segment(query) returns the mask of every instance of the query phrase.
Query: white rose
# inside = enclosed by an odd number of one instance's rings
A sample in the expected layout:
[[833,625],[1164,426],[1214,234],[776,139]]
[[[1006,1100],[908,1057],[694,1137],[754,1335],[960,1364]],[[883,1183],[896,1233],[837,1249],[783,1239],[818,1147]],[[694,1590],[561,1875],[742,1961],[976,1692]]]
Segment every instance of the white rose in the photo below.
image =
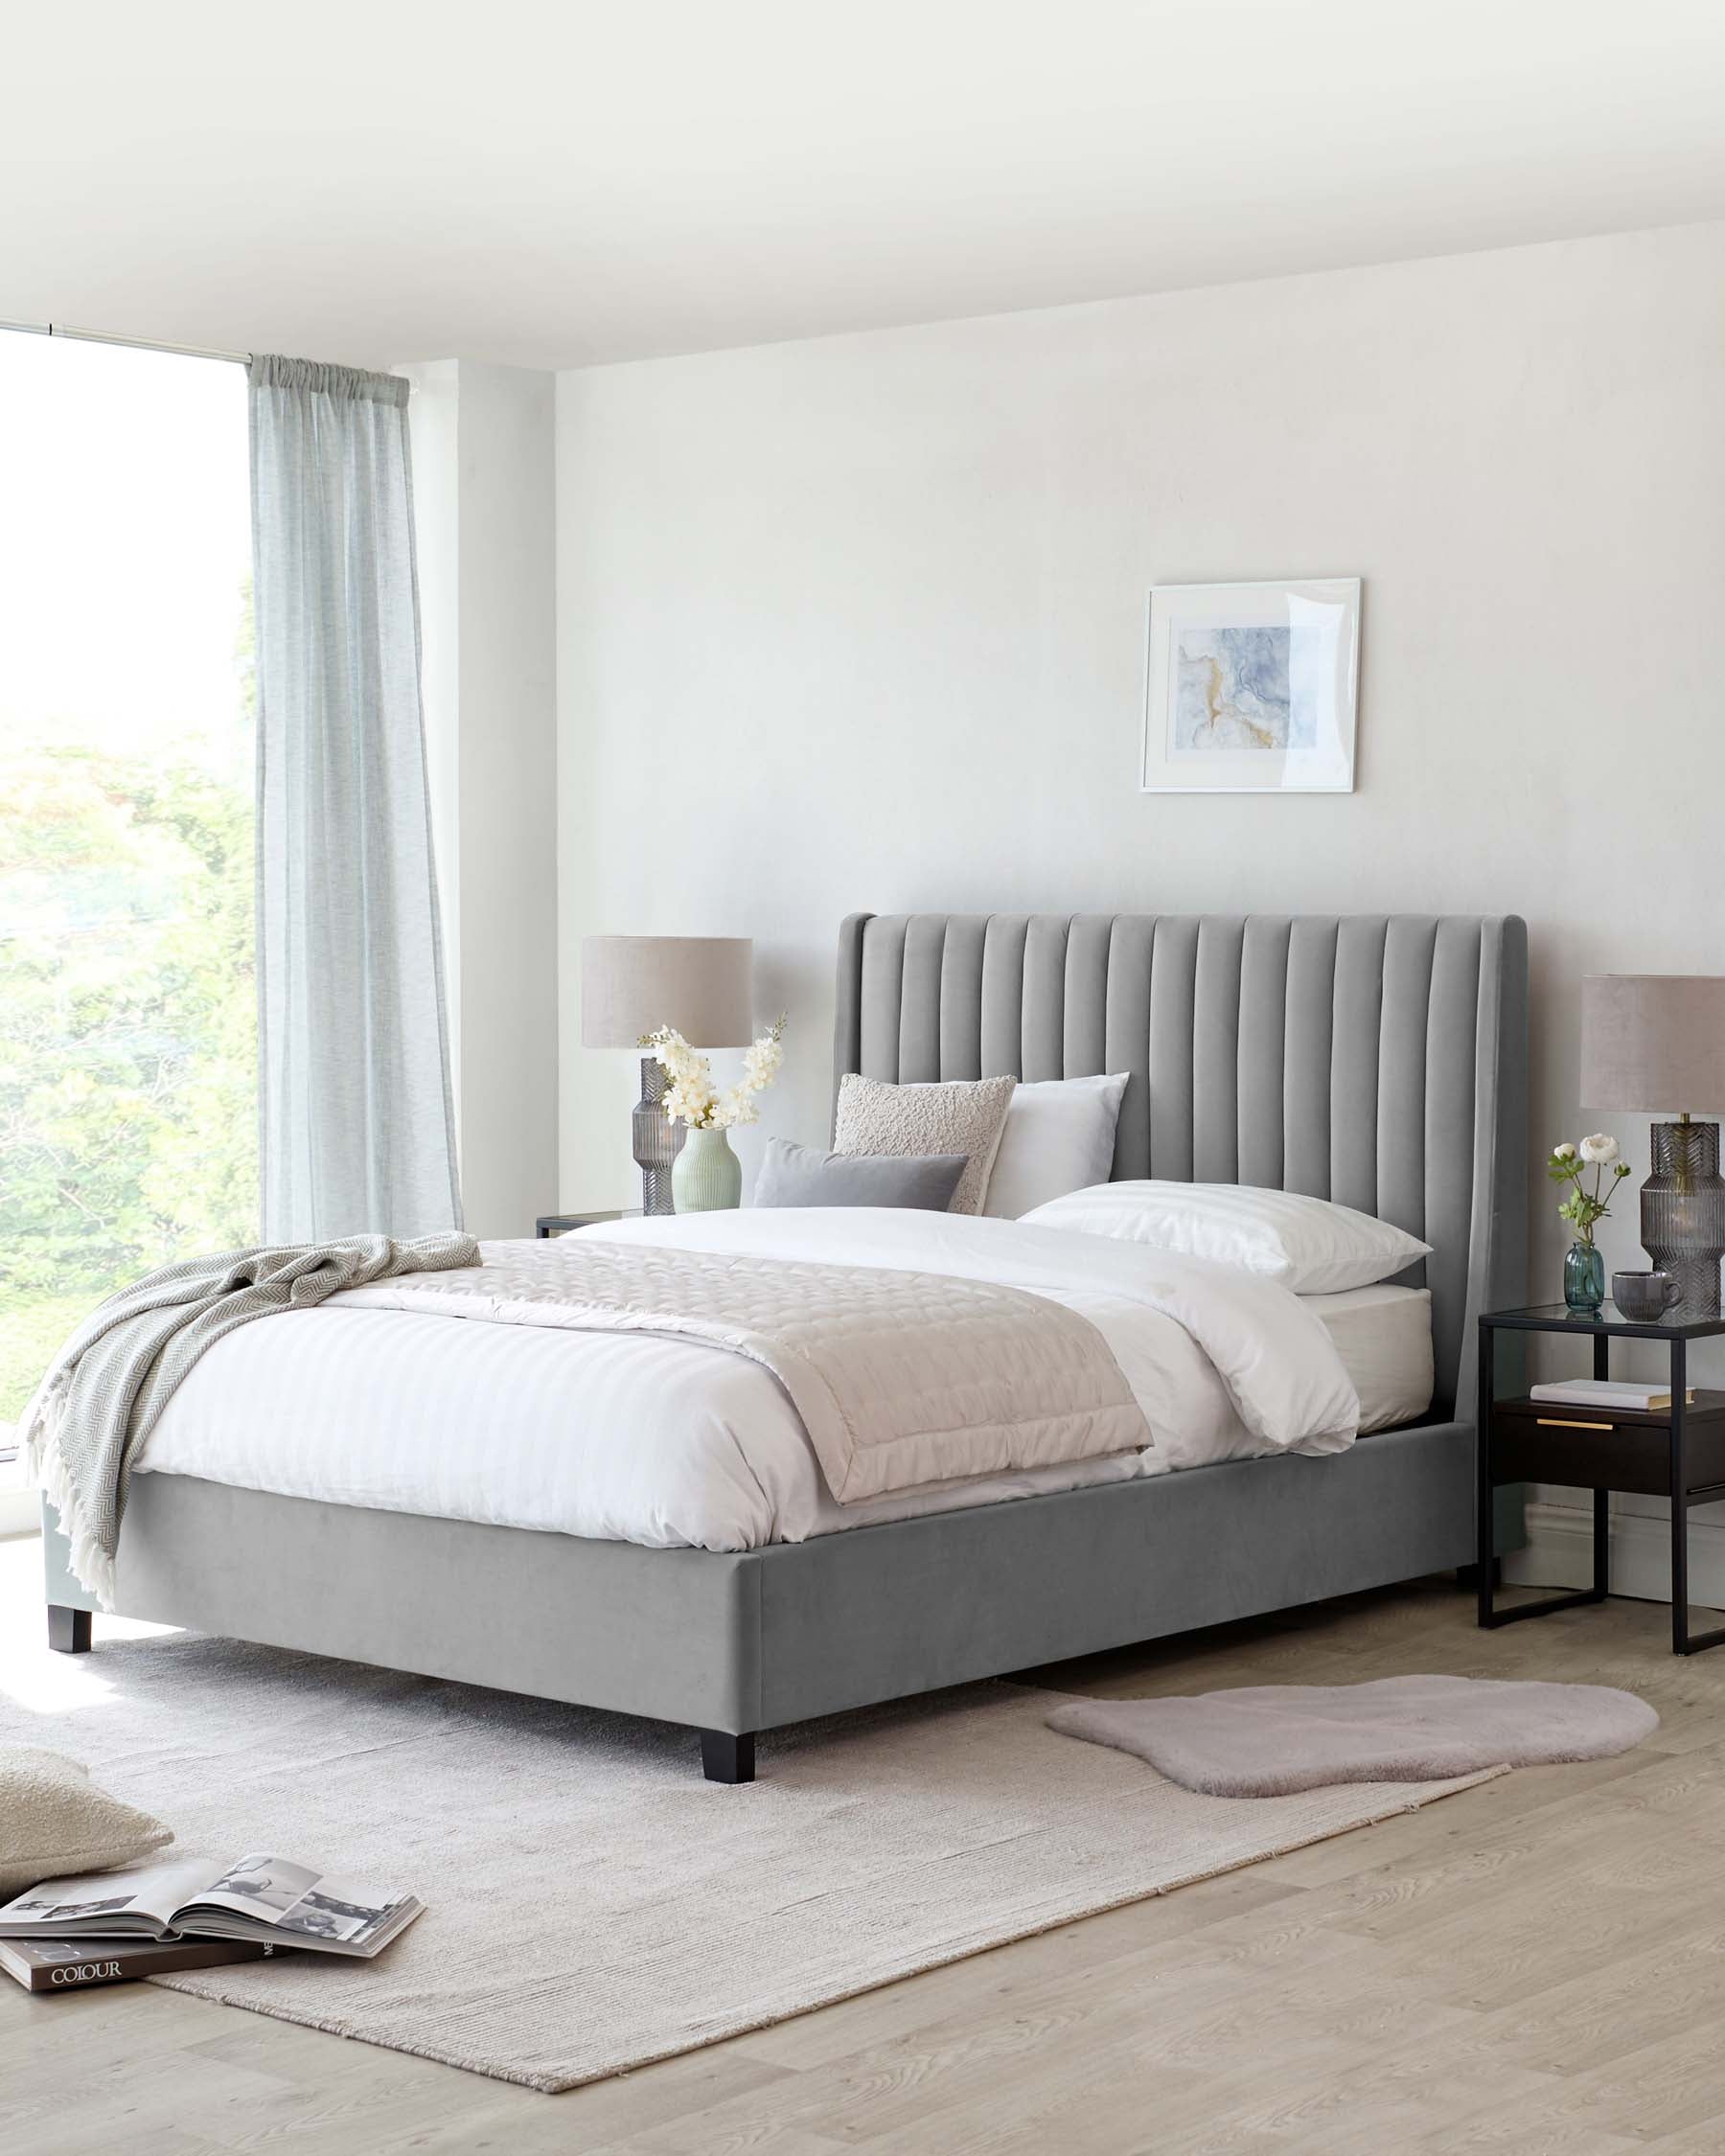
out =
[[1576,1147],[1571,1142],[1565,1141],[1557,1144],[1553,1149],[1553,1158],[1568,1160],[1576,1157]]
[[1582,1160],[1589,1164],[1606,1164],[1617,1158],[1620,1150],[1618,1142],[1613,1136],[1600,1133],[1584,1137],[1580,1142],[1579,1151]]

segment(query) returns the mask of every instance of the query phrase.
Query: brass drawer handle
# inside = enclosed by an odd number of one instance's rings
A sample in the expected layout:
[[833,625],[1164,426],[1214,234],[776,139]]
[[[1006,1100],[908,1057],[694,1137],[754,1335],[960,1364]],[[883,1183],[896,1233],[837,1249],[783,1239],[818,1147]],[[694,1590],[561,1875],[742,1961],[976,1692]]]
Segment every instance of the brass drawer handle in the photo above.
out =
[[1542,1416],[1535,1418],[1539,1427],[1569,1428],[1611,1433],[1615,1426],[1611,1423]]

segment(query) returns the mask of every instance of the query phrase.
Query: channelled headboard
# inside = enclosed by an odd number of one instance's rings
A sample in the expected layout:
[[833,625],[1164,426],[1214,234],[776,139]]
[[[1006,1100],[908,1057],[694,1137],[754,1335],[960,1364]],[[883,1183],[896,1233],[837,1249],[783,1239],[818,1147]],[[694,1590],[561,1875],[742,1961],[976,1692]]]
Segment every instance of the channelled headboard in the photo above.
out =
[[1528,964],[1525,922],[1513,916],[851,915],[840,929],[835,1043],[837,1070],[905,1083],[1014,1073],[1025,1082],[1127,1069],[1113,1176],[1276,1186],[1331,1199],[1391,1221],[1434,1245],[1433,1256],[1402,1277],[1431,1287],[1439,1405],[1473,1419],[1476,1314],[1524,1297],[1527,1212]]

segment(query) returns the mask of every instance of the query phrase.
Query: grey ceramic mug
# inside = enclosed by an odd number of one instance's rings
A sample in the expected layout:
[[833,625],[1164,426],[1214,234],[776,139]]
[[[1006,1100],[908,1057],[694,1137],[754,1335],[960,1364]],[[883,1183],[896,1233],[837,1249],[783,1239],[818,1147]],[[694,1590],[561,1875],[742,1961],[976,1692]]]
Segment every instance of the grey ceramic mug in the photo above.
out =
[[1670,1274],[1655,1271],[1624,1271],[1612,1274],[1612,1298],[1622,1317],[1633,1322],[1655,1322],[1674,1307],[1682,1297],[1679,1284]]

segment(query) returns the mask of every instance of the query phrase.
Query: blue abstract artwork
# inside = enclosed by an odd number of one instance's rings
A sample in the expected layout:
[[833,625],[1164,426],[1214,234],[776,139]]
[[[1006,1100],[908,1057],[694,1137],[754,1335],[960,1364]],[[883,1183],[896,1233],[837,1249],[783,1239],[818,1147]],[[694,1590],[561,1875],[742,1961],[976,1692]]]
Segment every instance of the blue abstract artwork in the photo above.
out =
[[1236,626],[1181,622],[1174,636],[1174,691],[1169,717],[1170,750],[1184,755],[1252,751],[1281,753],[1316,746],[1324,638],[1322,629],[1303,626]]

